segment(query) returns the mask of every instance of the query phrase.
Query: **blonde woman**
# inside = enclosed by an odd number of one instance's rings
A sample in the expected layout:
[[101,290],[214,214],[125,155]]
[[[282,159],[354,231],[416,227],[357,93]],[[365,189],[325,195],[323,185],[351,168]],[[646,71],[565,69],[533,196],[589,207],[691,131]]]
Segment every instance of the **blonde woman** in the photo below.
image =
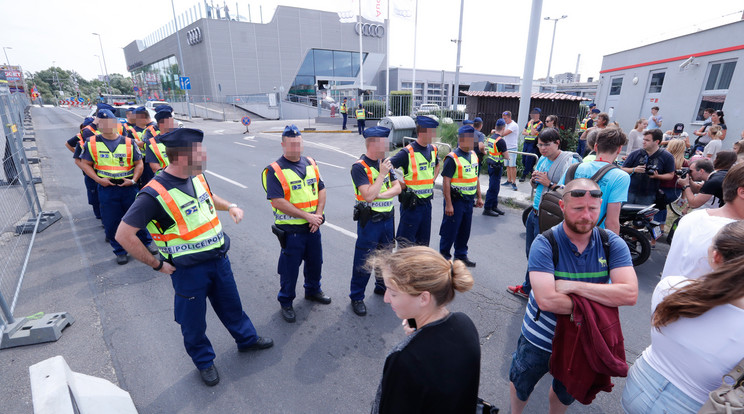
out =
[[451,262],[429,247],[417,246],[401,249],[394,253],[378,253],[368,261],[368,268],[380,268],[387,289],[383,300],[390,304],[393,311],[403,322],[403,326],[408,336],[391,350],[385,362],[381,382],[372,408],[372,413],[465,413],[474,412],[476,408],[480,374],[480,346],[478,332],[470,318],[462,313],[449,311],[446,305],[453,300],[456,292],[464,292],[473,288],[473,278],[464,263],[459,260]]
[[[738,158],[737,164],[738,163],[744,162],[744,139],[743,139],[739,141],[738,141],[733,144],[733,149],[736,153]],[[742,137],[744,138],[744,132],[742,132]]]
[[707,134],[711,137],[711,141],[707,144],[704,149],[700,154],[710,159],[715,162],[716,155],[721,149],[722,145],[722,141],[724,137],[722,129],[719,125],[714,125],[709,128]]

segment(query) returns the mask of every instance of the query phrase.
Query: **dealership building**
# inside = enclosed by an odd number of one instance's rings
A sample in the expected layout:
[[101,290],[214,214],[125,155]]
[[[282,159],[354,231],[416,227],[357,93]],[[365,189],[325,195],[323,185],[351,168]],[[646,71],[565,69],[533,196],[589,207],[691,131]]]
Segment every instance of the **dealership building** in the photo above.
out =
[[600,73],[600,82],[596,102],[599,108],[608,113],[613,121],[617,121],[625,131],[632,129],[638,118],[649,118],[652,106],[658,106],[663,120],[662,128],[665,132],[677,123],[683,123],[687,132],[694,138],[691,133],[702,125],[704,108],[723,110],[728,131],[723,147],[730,148],[740,137],[744,124],[744,20],[732,23],[616,53],[604,56]]

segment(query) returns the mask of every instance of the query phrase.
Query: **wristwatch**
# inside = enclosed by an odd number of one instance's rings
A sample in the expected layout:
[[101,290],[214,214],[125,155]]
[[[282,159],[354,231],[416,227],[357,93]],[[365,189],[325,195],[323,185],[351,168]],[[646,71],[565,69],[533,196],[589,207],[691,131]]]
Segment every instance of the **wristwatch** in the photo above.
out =
[[682,187],[682,191],[684,191],[692,186],[688,184],[689,185],[685,185]]
[[228,208],[228,211],[233,208],[237,208],[239,206],[235,203],[231,203],[230,205],[229,203],[227,210]]

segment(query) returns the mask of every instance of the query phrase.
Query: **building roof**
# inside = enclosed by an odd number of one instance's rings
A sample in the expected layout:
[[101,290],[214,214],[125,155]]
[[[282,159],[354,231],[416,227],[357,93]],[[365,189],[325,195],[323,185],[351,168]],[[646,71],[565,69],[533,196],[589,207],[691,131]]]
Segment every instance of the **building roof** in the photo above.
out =
[[[480,97],[509,98],[515,98],[519,99],[521,96],[521,92],[506,92],[484,91],[464,91],[463,94],[467,96]],[[559,93],[531,93],[531,99],[565,100],[572,101],[582,101],[591,100],[591,99],[583,97]]]

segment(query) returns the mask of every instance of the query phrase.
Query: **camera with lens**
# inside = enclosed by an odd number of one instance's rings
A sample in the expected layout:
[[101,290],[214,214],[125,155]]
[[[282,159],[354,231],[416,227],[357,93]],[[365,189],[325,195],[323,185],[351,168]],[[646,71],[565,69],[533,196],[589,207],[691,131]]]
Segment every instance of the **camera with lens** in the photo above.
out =
[[686,179],[690,171],[690,169],[686,167],[683,168],[675,170],[675,173],[679,178]]
[[655,172],[658,173],[658,167],[654,165],[646,165],[645,169],[645,173],[650,176],[653,176]]

